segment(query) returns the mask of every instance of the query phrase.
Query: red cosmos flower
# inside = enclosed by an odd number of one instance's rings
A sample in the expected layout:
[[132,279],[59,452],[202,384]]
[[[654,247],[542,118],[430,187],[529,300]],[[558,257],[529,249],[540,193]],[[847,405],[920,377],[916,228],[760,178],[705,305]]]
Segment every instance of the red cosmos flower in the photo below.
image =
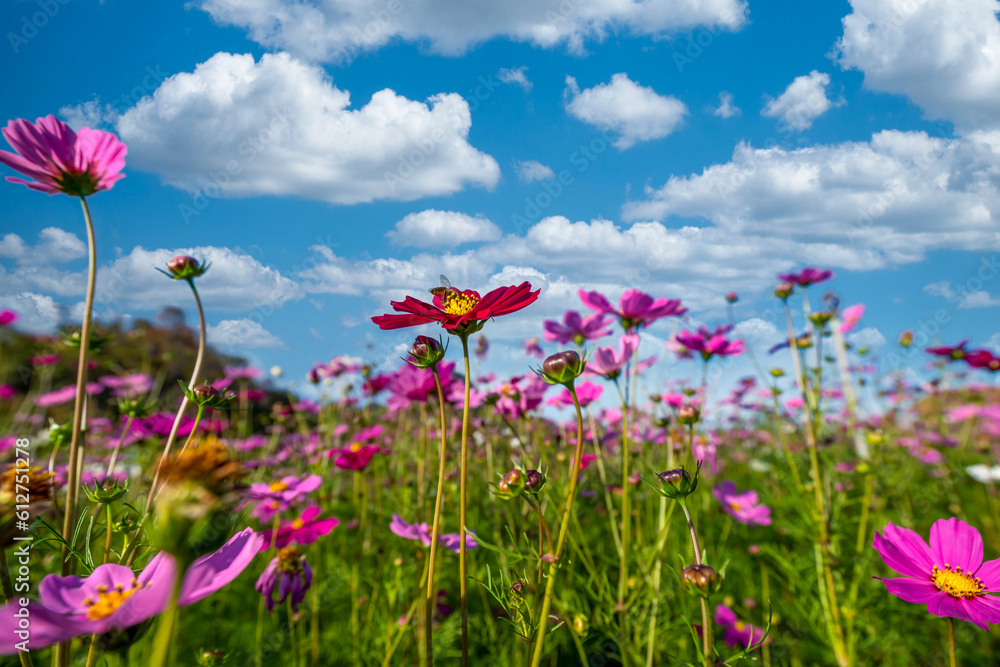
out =
[[357,442],[353,442],[350,446],[340,449],[334,449],[329,451],[328,458],[335,458],[334,463],[338,468],[350,470],[363,470],[369,463],[374,455],[380,451],[380,447],[376,445],[362,445]]
[[926,348],[925,352],[934,355],[948,357],[950,361],[956,361],[965,359],[969,351],[965,349],[970,339],[964,339],[956,345],[952,346],[945,346]]
[[970,367],[977,368],[981,368],[993,372],[1000,370],[1000,358],[996,357],[988,349],[979,349],[971,351],[966,355],[965,360]]
[[447,289],[442,296],[435,295],[432,305],[409,296],[402,302],[391,302],[392,308],[404,315],[387,314],[371,318],[384,331],[434,322],[438,322],[451,333],[461,335],[479,331],[487,319],[518,311],[537,300],[540,290],[532,292],[530,283],[524,282],[517,286],[504,286],[493,290],[481,297],[477,291],[468,290]]

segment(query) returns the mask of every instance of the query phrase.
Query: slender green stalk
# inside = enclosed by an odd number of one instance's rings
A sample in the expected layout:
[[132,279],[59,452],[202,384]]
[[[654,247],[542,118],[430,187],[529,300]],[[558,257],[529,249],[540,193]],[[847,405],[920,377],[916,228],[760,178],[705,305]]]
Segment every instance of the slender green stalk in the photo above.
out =
[[546,631],[554,590],[556,575],[571,520],[573,504],[575,497],[582,459],[583,437],[583,421],[581,408],[573,385],[569,384],[568,388],[573,399],[577,415],[577,443],[571,471],[570,485],[564,507],[560,528],[553,560],[550,564],[541,612],[538,618],[538,632],[535,644],[531,667],[539,667],[543,654]]
[[469,661],[467,576],[467,535],[466,522],[467,500],[467,470],[468,432],[471,392],[470,363],[468,345],[468,334],[461,334],[460,338],[463,346],[464,366],[464,398],[461,445],[460,480],[460,561],[459,566],[460,576],[461,618],[462,652],[462,667],[468,667]]
[[[147,499],[144,514],[148,514],[155,495],[162,468],[169,456],[173,444],[177,436],[180,424],[189,402],[188,397],[184,396],[165,444],[163,453],[157,466]],[[193,371],[188,387],[190,388],[196,385],[201,371],[206,345],[206,325],[202,303],[193,279],[188,281],[195,299],[199,315],[199,346]]]
[[292,605],[292,599],[290,595],[286,599],[287,605],[288,627],[291,650],[292,666],[299,667],[299,648],[296,640],[295,617]]
[[180,453],[182,454],[185,452],[196,436],[198,428],[203,417],[205,409],[203,405],[198,405],[195,420],[189,435],[181,449]]
[[434,588],[434,577],[436,561],[436,554],[440,523],[440,518],[444,492],[444,486],[446,451],[446,423],[445,406],[442,387],[436,363],[432,368],[438,395],[440,419],[440,439],[439,470],[431,534],[425,605],[425,632],[426,664],[430,667],[433,663],[432,621],[435,601]]
[[[71,535],[75,523],[79,489],[79,476],[81,471],[83,440],[82,427],[86,397],[86,380],[97,266],[95,233],[89,208],[85,197],[80,197],[85,220],[88,242],[88,279],[83,320],[80,335],[80,348],[69,457],[66,501],[64,509],[64,517],[62,534],[65,540]],[[56,651],[56,662],[62,667],[68,667],[70,659],[70,642],[63,642],[58,645]],[[74,561],[68,558],[69,544],[63,544],[61,572],[63,576],[72,574]]]
[[[659,556],[662,545],[662,541],[656,550],[656,561],[653,574],[653,584],[654,592],[650,617],[648,634],[646,663],[647,667],[653,667],[654,662],[658,604],[660,597],[662,561]],[[667,499],[664,495],[660,497],[659,512],[657,526],[657,535],[664,533],[666,525]],[[672,450],[672,443],[669,448]]]
[[953,619],[949,617],[947,620],[948,622],[948,640],[949,662],[950,667],[957,667],[956,657],[954,631],[954,626]]
[[[703,596],[700,601],[702,620],[703,654],[705,667],[713,667],[715,663],[714,650],[714,635],[713,620],[709,613],[706,599]],[[702,565],[702,553],[692,518],[685,499],[681,498],[678,501],[685,515],[691,539],[697,565]]]
[[[14,597],[14,592],[7,561],[6,550],[0,550],[0,587],[2,587],[3,598],[5,603]],[[32,667],[32,661],[29,652],[22,651],[18,651],[18,653],[22,667]]]

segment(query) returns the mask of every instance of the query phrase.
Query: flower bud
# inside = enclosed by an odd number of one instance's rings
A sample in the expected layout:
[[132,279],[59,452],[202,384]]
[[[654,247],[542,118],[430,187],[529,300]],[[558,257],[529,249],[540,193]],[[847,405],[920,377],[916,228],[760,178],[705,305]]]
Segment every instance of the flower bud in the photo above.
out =
[[581,614],[577,614],[573,619],[572,626],[573,630],[577,635],[582,636],[586,634],[588,626],[586,617]]
[[439,340],[420,335],[409,349],[409,354],[413,360],[405,360],[409,363],[418,368],[425,369],[434,367],[438,362],[442,360],[445,354],[445,349]]
[[832,319],[832,312],[826,311],[818,311],[810,314],[809,319],[817,329],[820,329]]
[[543,488],[547,481],[547,480],[544,474],[537,470],[526,470],[525,483],[524,481],[525,490],[530,493],[536,494]]
[[180,255],[173,258],[167,262],[167,270],[165,274],[174,279],[192,280],[194,278],[203,275],[208,267],[208,262],[200,263],[192,257],[184,255]]
[[198,384],[191,389],[197,402],[202,403],[206,403],[211,400],[221,397],[221,393],[215,388],[209,385],[203,384]]
[[560,384],[568,387],[572,386],[574,380],[582,374],[585,368],[585,363],[576,351],[562,351],[554,354],[545,359],[540,369],[535,372],[549,384]]
[[901,333],[899,340],[899,345],[904,348],[908,348],[913,345],[914,336],[914,332],[911,330],[906,330]]
[[525,487],[524,477],[519,469],[515,468],[507,472],[496,485],[498,495],[507,499],[512,499],[517,497],[521,494]]
[[718,591],[721,587],[722,582],[721,578],[714,569],[707,565],[692,565],[684,568],[681,573],[682,581],[685,587],[690,593],[705,598]]
[[660,486],[659,490],[662,495],[677,500],[682,500],[695,491],[697,487],[700,468],[700,461],[693,476],[683,468],[668,470],[658,474]]
[[700,421],[700,409],[696,406],[690,404],[686,404],[677,409],[677,418],[680,423],[686,425],[692,425]]
[[785,302],[790,297],[794,289],[792,284],[787,282],[782,282],[777,285],[774,290],[774,295]]
[[96,482],[93,489],[83,484],[84,492],[90,501],[96,504],[103,503],[112,503],[124,497],[128,493],[129,487],[127,478],[123,485],[119,485],[117,477],[109,483],[101,484]]
[[731,291],[726,294],[726,301],[731,304],[738,302],[738,296],[735,292]]
[[215,667],[228,664],[227,653],[222,651],[213,651],[203,650],[197,659],[197,665],[200,667]]

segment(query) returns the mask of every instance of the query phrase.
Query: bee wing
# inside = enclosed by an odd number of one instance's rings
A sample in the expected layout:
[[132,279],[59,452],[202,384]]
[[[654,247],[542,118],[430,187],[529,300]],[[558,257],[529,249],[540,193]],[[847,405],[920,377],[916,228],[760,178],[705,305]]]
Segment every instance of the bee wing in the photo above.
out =
[[441,274],[439,275],[440,285],[443,287],[449,288],[453,288],[453,286],[445,275]]

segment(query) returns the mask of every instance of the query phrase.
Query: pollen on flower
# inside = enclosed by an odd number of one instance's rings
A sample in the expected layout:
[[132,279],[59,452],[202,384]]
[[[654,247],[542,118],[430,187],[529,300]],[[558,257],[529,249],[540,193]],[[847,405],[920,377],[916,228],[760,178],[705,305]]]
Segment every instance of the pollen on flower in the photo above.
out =
[[295,530],[300,530],[304,527],[305,523],[301,518],[296,518],[292,523],[292,528]]
[[960,568],[945,564],[944,569],[940,569],[937,565],[933,566],[931,580],[938,589],[954,598],[965,599],[973,598],[983,594],[985,588],[981,580],[973,576],[971,572],[965,572]]
[[288,546],[280,550],[277,556],[279,571],[297,573],[302,570],[302,563],[304,556],[300,550],[295,547]]
[[358,442],[355,442],[351,444],[349,448],[351,452],[358,452],[362,449],[362,445]]
[[286,490],[289,488],[288,484],[281,481],[276,481],[271,483],[269,487],[272,492],[281,492]]
[[443,297],[444,306],[443,310],[450,315],[462,315],[473,309],[479,301],[479,296],[473,292],[460,292],[453,290],[449,290]]
[[734,511],[739,511],[743,508],[737,503],[731,502],[730,504],[730,508]]
[[120,607],[137,591],[141,588],[137,581],[133,578],[129,589],[125,589],[122,584],[116,584],[113,590],[109,590],[107,586],[102,585],[97,587],[98,598],[95,602],[91,596],[84,600],[84,604],[88,605],[87,618],[93,621],[99,620],[107,617],[113,613]]

